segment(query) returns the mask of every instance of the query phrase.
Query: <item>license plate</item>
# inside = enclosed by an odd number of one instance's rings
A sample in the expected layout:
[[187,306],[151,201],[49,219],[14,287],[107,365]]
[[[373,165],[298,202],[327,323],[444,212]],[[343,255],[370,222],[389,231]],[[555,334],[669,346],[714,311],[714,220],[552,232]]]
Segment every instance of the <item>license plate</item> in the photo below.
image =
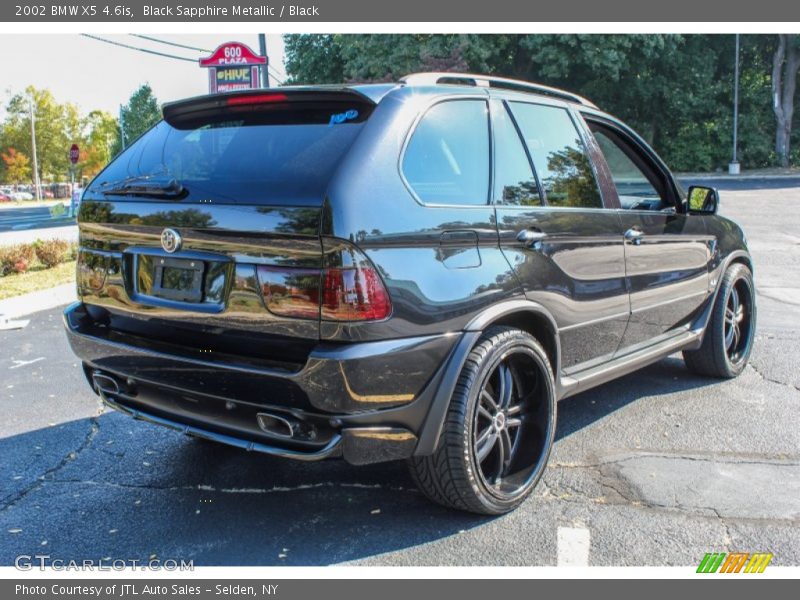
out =
[[151,295],[165,299],[188,302],[202,302],[203,277],[205,265],[204,261],[187,259],[161,258],[156,257],[153,262],[153,275]]

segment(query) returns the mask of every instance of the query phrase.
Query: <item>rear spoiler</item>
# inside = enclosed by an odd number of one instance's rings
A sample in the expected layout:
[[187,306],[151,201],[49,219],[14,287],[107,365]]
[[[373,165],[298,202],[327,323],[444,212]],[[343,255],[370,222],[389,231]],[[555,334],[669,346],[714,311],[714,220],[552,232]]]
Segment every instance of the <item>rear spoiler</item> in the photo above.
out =
[[352,88],[344,87],[294,87],[289,88],[259,89],[228,93],[200,96],[164,104],[162,110],[164,120],[171,125],[179,126],[197,122],[222,113],[235,112],[251,109],[279,110],[283,108],[302,108],[302,104],[308,107],[339,106],[345,105],[357,109],[366,117],[376,105],[375,101],[366,95]]

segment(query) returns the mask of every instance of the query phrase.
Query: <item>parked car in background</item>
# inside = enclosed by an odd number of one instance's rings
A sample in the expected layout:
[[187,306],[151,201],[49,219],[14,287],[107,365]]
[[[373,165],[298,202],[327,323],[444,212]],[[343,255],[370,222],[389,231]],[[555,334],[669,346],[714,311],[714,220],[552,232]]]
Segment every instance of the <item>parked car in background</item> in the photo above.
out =
[[477,75],[428,73],[409,76],[397,84],[292,87],[200,97],[165,105],[164,119],[117,157],[86,189],[80,209],[79,301],[64,312],[69,340],[94,391],[115,410],[195,436],[266,454],[307,461],[339,456],[356,465],[406,458],[418,487],[436,503],[477,513],[498,514],[514,509],[531,493],[546,466],[556,431],[557,402],[680,351],[692,372],[718,378],[736,377],[748,362],[757,321],[751,262],[742,229],[717,213],[717,191],[699,186],[685,192],[655,152],[625,124],[576,94],[535,84]]
[[15,191],[10,194],[11,199],[17,201],[24,201],[33,200],[34,198],[33,194],[29,192],[21,191]]
[[9,195],[3,192],[0,192],[0,202],[10,202],[12,199]]

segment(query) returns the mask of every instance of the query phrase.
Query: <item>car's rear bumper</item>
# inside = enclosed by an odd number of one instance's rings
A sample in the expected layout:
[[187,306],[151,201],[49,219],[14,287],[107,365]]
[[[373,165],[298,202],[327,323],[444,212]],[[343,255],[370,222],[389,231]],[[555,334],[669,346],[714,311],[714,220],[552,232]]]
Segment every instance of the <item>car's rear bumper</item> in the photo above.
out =
[[[135,417],[250,450],[291,458],[314,460],[340,455],[355,463],[375,462],[406,457],[412,455],[449,356],[461,334],[450,334],[342,345],[321,344],[299,370],[284,369],[189,358],[148,345],[142,340],[115,335],[92,322],[83,303],[76,303],[65,309],[64,318],[70,346],[81,360],[92,387],[111,406]],[[264,428],[263,424],[288,423],[285,429]]]

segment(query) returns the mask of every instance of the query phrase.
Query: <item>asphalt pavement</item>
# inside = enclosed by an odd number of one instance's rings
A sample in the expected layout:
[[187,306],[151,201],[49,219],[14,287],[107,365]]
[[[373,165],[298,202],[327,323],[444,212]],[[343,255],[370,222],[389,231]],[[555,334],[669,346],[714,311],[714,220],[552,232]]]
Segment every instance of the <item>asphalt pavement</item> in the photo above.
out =
[[54,217],[51,212],[52,206],[41,205],[10,207],[4,207],[0,204],[0,233],[33,229],[44,229],[56,227],[62,227],[75,224],[75,218],[67,216],[67,212]]
[[[64,559],[193,559],[196,565],[312,565],[342,563],[393,565],[548,565],[585,560],[591,565],[697,565],[707,551],[773,552],[773,565],[800,565],[800,253],[800,187],[722,191],[721,212],[744,225],[755,261],[759,312],[758,332],[750,365],[737,380],[721,381],[691,375],[677,354],[634,374],[559,403],[557,440],[549,467],[534,496],[514,513],[498,518],[483,518],[439,508],[416,491],[401,462],[356,468],[341,461],[305,464],[248,453],[200,441],[103,409],[88,387],[64,337],[58,309],[34,314],[27,329],[0,332],[0,401],[4,410],[0,431],[0,564],[11,565],[18,554],[45,554]],[[564,546],[569,539],[582,539],[585,556]]]

